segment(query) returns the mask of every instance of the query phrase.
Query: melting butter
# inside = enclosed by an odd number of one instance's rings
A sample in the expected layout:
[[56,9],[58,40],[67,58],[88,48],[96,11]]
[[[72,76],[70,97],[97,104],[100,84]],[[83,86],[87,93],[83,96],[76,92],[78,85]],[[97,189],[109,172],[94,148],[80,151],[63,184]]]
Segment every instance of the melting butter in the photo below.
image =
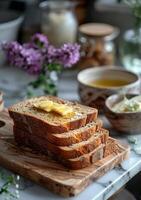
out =
[[75,114],[75,113],[72,107],[69,106],[64,104],[54,102],[50,100],[44,100],[46,101],[41,101],[37,103],[34,104],[34,108],[35,107],[42,110],[46,112],[55,112],[61,115],[61,116],[70,117],[74,116]]

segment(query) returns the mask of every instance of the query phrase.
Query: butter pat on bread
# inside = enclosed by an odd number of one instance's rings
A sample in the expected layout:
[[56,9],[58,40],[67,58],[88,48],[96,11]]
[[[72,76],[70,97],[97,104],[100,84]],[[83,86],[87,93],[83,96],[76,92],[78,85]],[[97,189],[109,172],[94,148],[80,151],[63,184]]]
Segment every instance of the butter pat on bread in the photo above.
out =
[[36,103],[35,105],[34,103],[34,107],[37,107],[35,108],[40,109],[46,112],[55,112],[61,115],[62,116],[69,116],[67,117],[71,116],[70,117],[75,115],[75,111],[74,113],[73,108],[67,105],[59,103],[54,102],[50,100],[44,100],[46,101],[41,101]]
[[[77,103],[75,102],[71,102],[57,97],[49,96],[40,96],[42,97],[37,97],[33,98],[23,101],[11,106],[8,110],[10,115],[14,122],[14,123],[18,124],[22,126],[22,124],[26,125],[30,131],[34,133],[38,130],[38,134],[41,135],[44,133],[45,135],[49,133],[57,133],[57,134],[69,131],[70,130],[78,129],[80,127],[84,126],[89,123],[92,122],[97,119],[97,113],[98,113],[97,109],[88,107]],[[56,103],[60,105],[67,106],[67,108],[72,108],[74,112],[75,110],[75,115],[74,115],[70,117],[63,116],[54,112],[44,112],[34,107],[34,105],[36,105],[40,103],[48,100],[52,102],[56,105]],[[43,103],[42,107],[47,107]],[[50,103],[50,107],[52,107],[51,104],[53,103]],[[51,109],[52,108],[48,108],[47,110]]]

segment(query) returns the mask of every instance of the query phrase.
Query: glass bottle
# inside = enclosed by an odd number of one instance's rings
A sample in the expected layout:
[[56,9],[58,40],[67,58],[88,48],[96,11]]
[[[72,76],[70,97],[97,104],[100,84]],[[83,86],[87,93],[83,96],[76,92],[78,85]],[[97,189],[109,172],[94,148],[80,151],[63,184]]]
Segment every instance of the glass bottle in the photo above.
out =
[[52,0],[54,1],[46,1],[41,3],[40,5],[41,11],[42,9],[41,28],[43,33],[47,35],[49,40],[53,45],[58,46],[59,46],[65,43],[73,43],[76,41],[77,27],[77,20],[74,13],[74,8],[76,4],[74,2],[66,1],[58,1]]
[[136,73],[141,74],[141,29],[130,29],[132,30],[127,30],[124,34],[122,43],[121,44],[120,52],[121,54],[121,61],[124,67],[128,70],[132,71]]

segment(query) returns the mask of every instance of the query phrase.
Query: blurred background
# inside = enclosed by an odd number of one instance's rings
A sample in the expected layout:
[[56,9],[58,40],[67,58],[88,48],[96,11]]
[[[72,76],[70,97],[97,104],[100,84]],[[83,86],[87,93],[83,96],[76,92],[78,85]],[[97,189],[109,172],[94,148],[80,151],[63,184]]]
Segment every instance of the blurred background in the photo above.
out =
[[[141,5],[140,1],[120,0],[69,0],[71,1],[63,0],[48,0],[44,1],[40,0],[0,0],[0,43],[13,41],[17,41],[21,43],[25,43],[28,42],[33,34],[41,32],[47,36],[50,43],[56,47],[59,47],[65,43],[73,43],[77,42],[80,46],[80,59],[78,63],[72,67],[72,69],[80,70],[88,67],[97,66],[113,66],[117,65],[141,75],[141,49],[140,45],[141,41]],[[16,91],[23,90],[25,80],[32,79],[31,75],[29,79],[27,74],[21,77],[16,74],[21,73],[17,68],[15,73],[14,68],[10,69],[3,66],[10,64],[6,62],[4,51],[0,51],[0,65],[1,69],[0,88],[5,91],[6,90],[16,95]],[[19,82],[19,89],[15,86],[14,81]],[[7,78],[6,78],[5,74],[14,74]],[[10,77],[11,81],[8,81]]]
[[[88,22],[99,22],[106,23],[119,27],[122,33],[133,26],[133,17],[131,12],[128,6],[121,2],[117,0],[71,0],[71,2],[76,2],[75,10],[74,11],[76,15],[79,24],[82,24]],[[0,11],[1,9],[0,16],[2,11],[6,10],[18,12],[22,14],[24,14],[24,19],[21,32],[20,33],[20,39],[25,40],[36,31],[40,31],[41,25],[41,11],[39,7],[39,4],[43,1],[41,0],[1,0],[0,3]],[[2,16],[0,20],[10,21],[10,16]],[[11,13],[11,21],[13,17]],[[58,0],[55,1],[58,2]]]
[[[57,47],[67,42],[73,43],[78,42],[81,46],[81,58],[79,63],[72,68],[75,70],[95,66],[106,66],[119,65],[140,75],[141,73],[141,34],[140,30],[141,24],[141,5],[134,10],[134,6],[129,6],[130,0],[125,3],[125,1],[119,0],[73,0],[67,1],[55,0],[51,1],[33,0],[0,0],[0,42],[17,40],[21,43],[24,43],[28,41],[34,33],[40,32],[46,35],[51,43]],[[6,93],[6,106],[16,101],[15,98],[24,98],[20,91],[24,91],[25,87],[25,82],[31,81],[33,77],[16,68],[9,68],[9,64],[6,63],[5,57],[2,51],[0,51],[0,89]],[[62,92],[60,96],[65,93],[65,98],[69,98],[77,99],[71,93],[76,87],[76,74],[69,72],[68,74],[64,75],[62,79],[67,80],[65,85],[64,82],[60,82],[60,87]],[[133,192],[137,199],[141,199],[140,189],[139,184],[133,184],[139,182],[140,176],[133,179],[127,186],[128,190]],[[71,80],[72,90],[66,90],[66,85],[70,83],[69,80],[73,75],[74,81]],[[99,23],[100,29],[96,24],[86,25],[89,23]],[[123,198],[120,195],[120,200]],[[125,196],[123,199],[127,199]]]
[[[125,31],[133,28],[134,22],[134,18],[133,13],[128,4],[125,4],[123,0],[71,0],[68,6],[67,4],[63,3],[67,1],[62,1],[61,5],[59,0],[53,1],[31,0],[0,0],[0,41],[8,41],[17,40],[21,42],[27,42],[32,35],[37,32],[42,32],[46,34],[51,43],[58,46],[66,42],[73,42],[86,43],[82,49],[82,55],[85,54],[83,62],[79,63],[80,67],[92,65],[118,64],[122,63],[125,64],[125,68],[129,69],[131,68],[131,64],[128,58],[128,56],[123,59],[119,57],[120,45],[124,37]],[[98,62],[93,59],[88,55],[94,52],[86,53],[92,45],[88,45],[86,44],[91,43],[91,39],[87,38],[88,41],[84,42],[84,38],[86,40],[84,33],[79,30],[79,26],[86,23],[91,23],[89,22],[105,23],[114,27],[118,28],[118,31],[113,29],[112,38],[107,40],[114,42],[115,47],[111,51],[112,54],[116,52],[116,55],[113,57],[101,55],[101,53],[99,57],[103,57]],[[113,48],[112,43],[107,43],[104,47],[109,54],[110,48]],[[3,56],[1,56],[0,65],[4,63]],[[135,66],[133,71],[138,71]],[[96,36],[94,30],[93,34],[94,38]],[[121,52],[122,55],[127,53],[125,52]],[[58,7],[57,10],[54,6]],[[118,56],[118,58],[114,57]],[[47,3],[52,2],[54,3]]]

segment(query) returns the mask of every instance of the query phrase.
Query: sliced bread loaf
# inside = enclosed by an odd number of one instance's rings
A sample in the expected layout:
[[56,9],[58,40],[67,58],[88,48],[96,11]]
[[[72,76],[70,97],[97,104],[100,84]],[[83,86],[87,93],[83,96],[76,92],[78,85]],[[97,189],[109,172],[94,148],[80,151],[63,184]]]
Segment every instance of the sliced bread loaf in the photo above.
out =
[[90,165],[94,163],[103,158],[104,152],[104,150],[105,144],[102,144],[95,149],[91,152],[83,155],[79,157],[71,159],[63,159],[59,157],[59,154],[55,154],[46,149],[40,147],[40,145],[35,144],[33,140],[31,141],[28,140],[24,131],[22,131],[18,130],[20,131],[15,131],[15,139],[17,143],[21,146],[27,146],[35,150],[39,153],[43,153],[49,156],[53,159],[59,162],[65,166],[70,169],[77,170],[77,169],[81,169]]
[[[29,132],[33,133],[38,130],[39,136],[41,132],[45,134],[50,133],[61,133],[76,129],[85,125],[97,119],[97,113],[98,113],[97,109],[84,106],[74,102],[70,102],[59,98],[58,97],[48,96],[41,96],[43,97],[38,97],[23,101],[12,106],[8,109],[11,117],[14,121],[14,123],[19,124],[19,128],[23,124],[27,127],[28,127]],[[52,112],[46,112],[42,110],[35,108],[35,104],[41,101],[47,101],[45,100],[49,100],[57,103],[66,105],[71,108],[75,111],[75,115],[71,117],[67,117],[59,115],[58,113]]]
[[[47,140],[53,144],[57,145],[58,146],[67,146],[83,141],[87,140],[90,137],[97,131],[102,127],[102,121],[99,119],[98,119],[94,122],[92,122],[83,127],[80,127],[80,128],[59,134],[52,134],[54,133],[47,134],[43,134],[45,133],[41,131],[39,135],[39,131],[35,131],[34,133],[29,133],[32,134],[33,134],[43,138]],[[20,124],[20,127],[18,123],[15,123],[14,125],[16,129],[21,129],[25,131],[25,132],[29,132],[28,127],[23,125],[24,124]]]
[[86,141],[88,139],[98,131],[101,129],[102,125],[102,121],[101,120],[97,120],[94,122],[92,122],[83,127],[60,134],[48,134],[47,136],[47,140],[52,143],[58,146],[67,146],[84,141]]
[[[90,166],[91,164],[95,164],[95,163],[103,158],[105,158],[109,156],[113,156],[113,153],[116,157],[116,155],[123,152],[124,151],[124,147],[117,141],[119,140],[114,139],[110,137],[109,137],[106,143],[107,144],[102,144],[100,145],[95,149],[91,152],[87,154],[82,155],[82,156],[71,159],[60,160],[61,163],[67,167],[74,170],[78,169],[82,169],[82,168]],[[128,158],[128,154],[129,155],[128,153],[126,157]]]
[[117,154],[124,151],[122,150],[124,149],[122,145],[121,146],[119,141],[118,143],[118,140],[111,137],[109,137],[107,141],[107,143],[104,148],[104,157],[106,157],[112,154],[118,155]]
[[91,152],[87,154],[85,154],[79,157],[71,159],[60,160],[61,163],[67,167],[74,170],[81,169],[87,167],[92,164],[97,162],[97,161],[102,159],[104,154],[104,146],[106,145],[102,144],[99,146]]
[[101,144],[103,143],[105,144],[108,138],[109,133],[107,130],[103,129],[101,129],[90,137],[88,140],[73,144],[74,145],[66,146],[57,146],[49,142],[43,138],[37,136],[16,128],[15,126],[13,132],[14,130],[15,139],[18,143],[20,145],[24,145],[31,146],[31,148],[35,148],[44,153],[48,151],[49,151],[52,153],[57,155],[63,159],[66,159],[75,158],[87,153],[91,152]]

